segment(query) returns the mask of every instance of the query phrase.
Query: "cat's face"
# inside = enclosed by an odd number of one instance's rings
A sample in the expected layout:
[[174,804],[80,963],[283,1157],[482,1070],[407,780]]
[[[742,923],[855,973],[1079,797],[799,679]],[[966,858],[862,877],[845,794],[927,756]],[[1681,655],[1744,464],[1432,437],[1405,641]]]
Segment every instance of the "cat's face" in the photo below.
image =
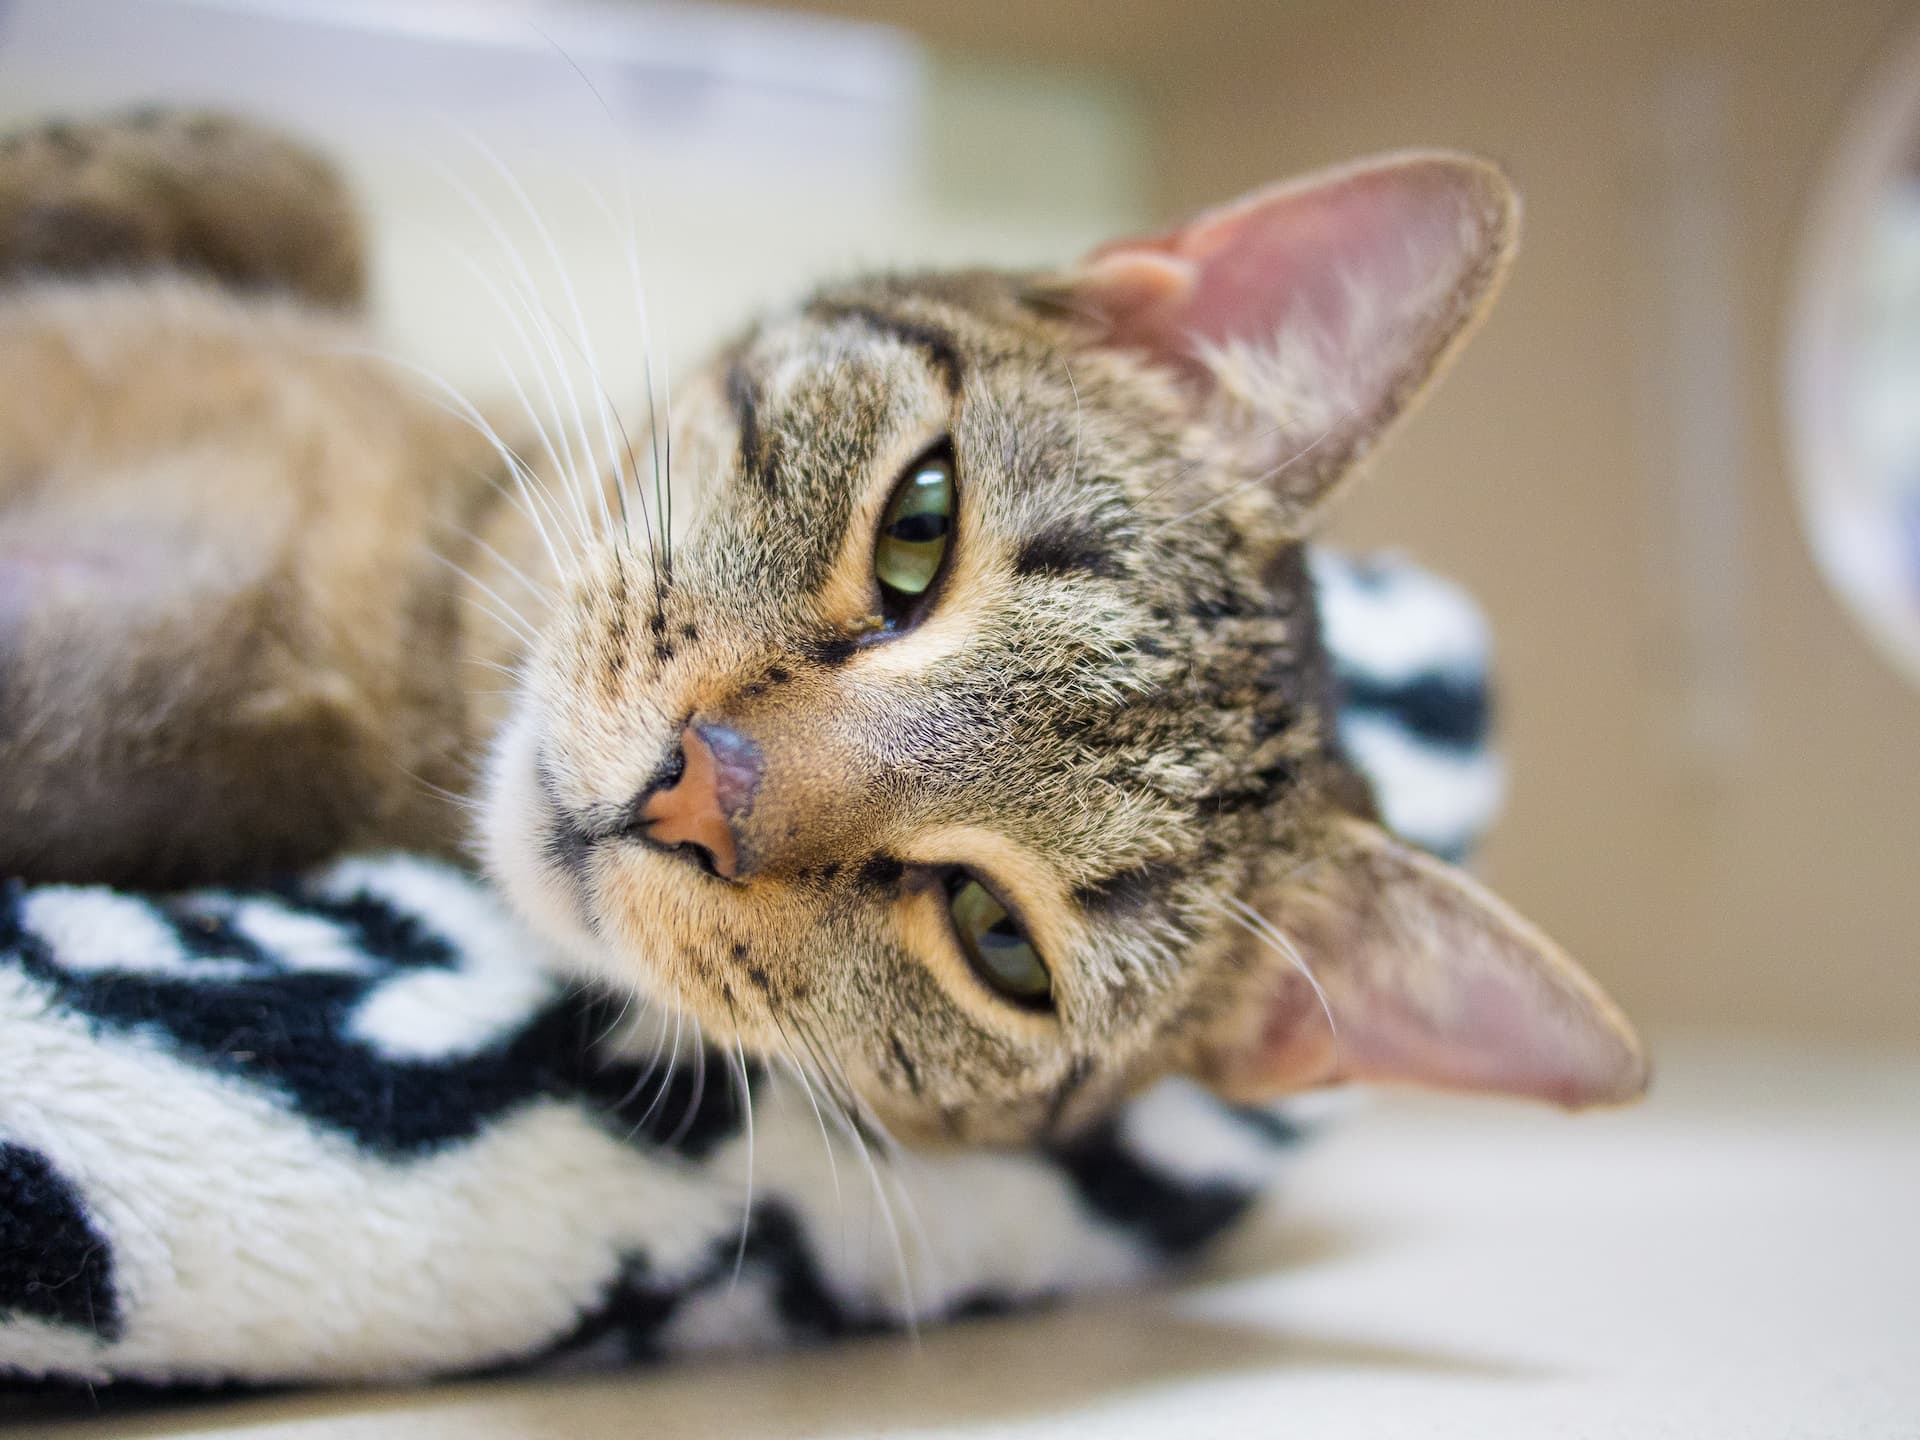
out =
[[[1242,1094],[1370,1072],[1476,1084],[1473,1066],[1406,1058],[1407,960],[1346,964],[1343,954],[1390,949],[1365,929],[1432,871],[1356,820],[1366,797],[1332,748],[1329,686],[1298,537],[1304,516],[1426,376],[1472,314],[1510,244],[1510,213],[1478,167],[1440,222],[1387,238],[1374,308],[1416,289],[1383,330],[1373,310],[1337,336],[1298,287],[1270,346],[1220,322],[1210,253],[1182,281],[1168,240],[1108,252],[1067,276],[943,275],[851,283],[763,324],[675,396],[673,466],[702,508],[668,555],[648,540],[637,494],[568,578],[494,758],[483,838],[492,867],[524,909],[591,967],[696,1018],[709,1041],[800,1058],[899,1128],[971,1139],[1019,1139],[1081,1118],[1128,1087],[1171,1069],[1192,1070]],[[1506,1086],[1580,1100],[1638,1083],[1629,1036],[1547,958],[1557,1046],[1573,1023],[1588,1053],[1572,1079],[1530,1039]],[[1323,1020],[1281,946],[1256,941],[1232,913],[1244,901],[1282,926],[1360,1027],[1376,1011],[1390,1039],[1327,1051]],[[1480,896],[1445,877],[1420,928],[1479,923]],[[1400,249],[1433,239],[1450,289],[1411,285]],[[1328,294],[1371,284],[1367,246],[1351,240],[1330,263],[1351,266]],[[1329,222],[1315,189],[1261,203],[1314,209],[1286,221]],[[1497,1010],[1542,1009],[1508,979],[1497,961]],[[1235,265],[1271,238],[1231,236]],[[1345,352],[1393,351],[1383,369]],[[1408,225],[1392,208],[1367,223]]]

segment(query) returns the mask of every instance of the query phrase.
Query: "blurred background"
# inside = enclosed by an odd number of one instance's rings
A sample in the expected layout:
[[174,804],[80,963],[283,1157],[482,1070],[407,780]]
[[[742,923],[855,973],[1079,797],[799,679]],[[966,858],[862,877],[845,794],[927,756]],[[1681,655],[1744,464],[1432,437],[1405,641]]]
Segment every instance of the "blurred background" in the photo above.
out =
[[1467,583],[1491,612],[1500,653],[1511,804],[1483,865],[1497,886],[1567,944],[1652,1031],[1714,1029],[1892,1047],[1920,1038],[1920,7],[1911,0],[1614,0],[1591,6],[1532,0],[1003,0],[818,0],[785,9],[586,0],[0,0],[0,118],[150,99],[218,102],[279,119],[322,142],[352,174],[374,217],[380,321],[394,345],[466,390],[499,392],[526,356],[508,294],[524,263],[554,306],[580,304],[611,392],[643,394],[644,333],[674,368],[801,281],[874,263],[1046,262],[1285,174],[1397,146],[1464,146],[1506,164],[1528,203],[1523,256],[1493,321],[1338,520],[1337,539],[1398,547]]

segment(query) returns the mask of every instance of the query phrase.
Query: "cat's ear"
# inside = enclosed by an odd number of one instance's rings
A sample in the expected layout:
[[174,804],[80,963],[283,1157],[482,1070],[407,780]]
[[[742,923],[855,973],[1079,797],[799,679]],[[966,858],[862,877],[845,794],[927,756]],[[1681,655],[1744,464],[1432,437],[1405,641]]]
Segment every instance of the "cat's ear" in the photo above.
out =
[[1262,1099],[1342,1081],[1380,1082],[1519,1096],[1576,1107],[1629,1101],[1643,1092],[1649,1075],[1645,1055],[1629,1023],[1589,977],[1547,937],[1465,874],[1358,820],[1341,820],[1326,859],[1260,907],[1271,917],[1278,939],[1259,942],[1251,998],[1210,1035],[1201,1071],[1220,1090],[1237,1099]]
[[1484,161],[1456,154],[1423,152],[1387,156],[1260,190],[1159,235],[1103,245],[1049,288],[1065,307],[1097,328],[1097,342],[1145,353],[1184,376],[1214,421],[1231,431],[1244,470],[1267,472],[1292,524],[1303,521],[1439,371],[1489,304],[1516,245],[1518,198],[1500,171]]

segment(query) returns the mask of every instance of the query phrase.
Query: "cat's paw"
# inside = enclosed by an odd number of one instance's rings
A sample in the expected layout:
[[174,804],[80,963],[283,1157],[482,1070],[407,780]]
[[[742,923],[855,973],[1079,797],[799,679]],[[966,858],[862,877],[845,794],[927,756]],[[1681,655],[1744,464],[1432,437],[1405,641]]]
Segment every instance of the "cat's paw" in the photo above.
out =
[[174,270],[205,275],[242,290],[285,290],[330,307],[352,306],[364,293],[364,247],[358,216],[336,171],[318,155],[283,135],[222,114],[145,108],[89,122],[50,122],[0,137],[0,281],[32,277]]

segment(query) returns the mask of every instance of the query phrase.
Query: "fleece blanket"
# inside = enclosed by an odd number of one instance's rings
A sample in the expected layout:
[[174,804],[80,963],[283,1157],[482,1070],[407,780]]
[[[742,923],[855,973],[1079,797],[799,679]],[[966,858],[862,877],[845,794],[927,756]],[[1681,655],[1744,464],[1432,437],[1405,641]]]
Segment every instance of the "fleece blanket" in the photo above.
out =
[[[354,857],[272,888],[156,896],[0,881],[0,1382],[226,1384],[409,1378],[531,1365],[588,1367],[898,1329],[1137,1282],[1207,1245],[1272,1182],[1303,1131],[1296,1112],[1231,1107],[1180,1081],[1163,1084],[1072,1141],[1023,1151],[906,1151],[824,1103],[794,1073],[706,1051],[614,998],[559,978],[532,937],[474,877],[411,856]],[[1477,613],[1454,589],[1401,562],[1322,555],[1315,562],[1325,630],[1342,686],[1341,741],[1375,783],[1385,819],[1407,837],[1449,855],[1463,852],[1492,814],[1501,778],[1486,743],[1486,639]]]

